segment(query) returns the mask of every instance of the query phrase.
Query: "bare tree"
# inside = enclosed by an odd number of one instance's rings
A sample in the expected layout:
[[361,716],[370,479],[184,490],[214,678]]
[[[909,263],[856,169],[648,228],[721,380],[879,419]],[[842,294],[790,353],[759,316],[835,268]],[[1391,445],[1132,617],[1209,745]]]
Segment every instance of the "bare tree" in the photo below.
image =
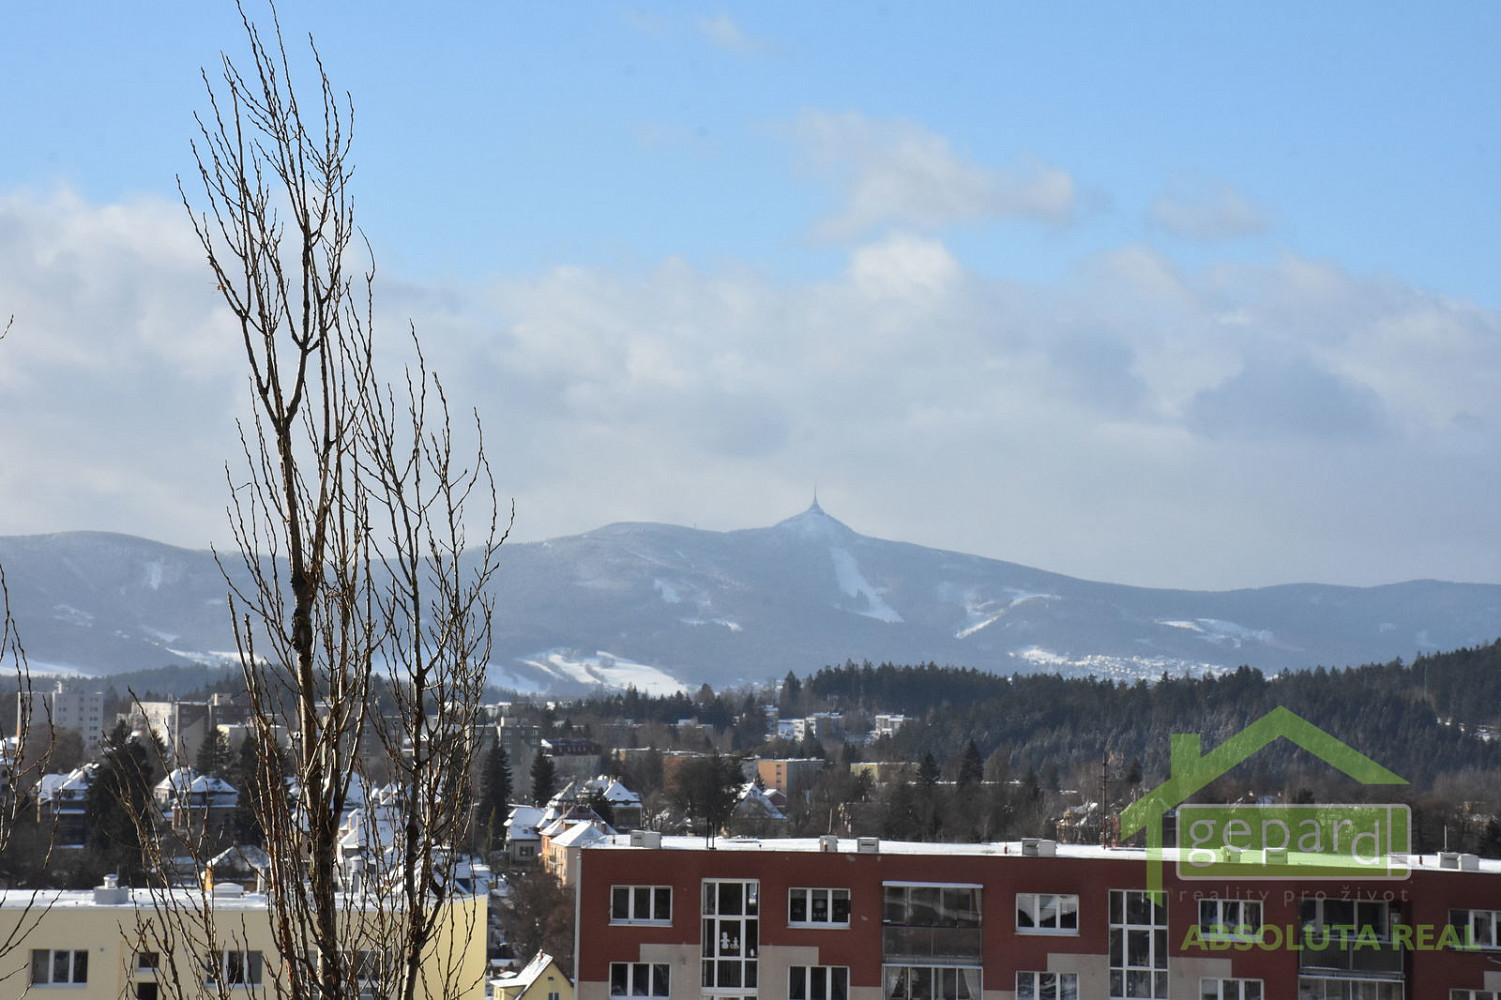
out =
[[[223,561],[260,757],[250,795],[269,855],[268,895],[278,995],[299,1000],[356,997],[362,987],[407,1000],[469,993],[456,937],[442,931],[466,889],[458,853],[470,810],[458,806],[474,758],[471,737],[489,653],[491,610],[486,591],[505,532],[476,418],[477,446],[459,458],[442,383],[426,366],[414,329],[409,333],[415,359],[393,384],[377,376],[373,299],[374,266],[354,223],[351,183],[352,101],[335,90],[310,39],[317,88],[299,96],[275,8],[265,32],[240,8],[249,54],[242,64],[224,56],[216,81],[204,75],[211,110],[198,118],[196,197],[179,187],[222,298],[237,322],[252,389],[255,417],[240,429],[245,471],[231,473],[231,522],[241,559]],[[157,892],[158,919],[142,925],[143,945],[192,954],[211,966],[219,953],[243,948],[246,929],[218,913],[211,890]],[[341,825],[356,802],[365,809],[353,862],[340,849]],[[395,780],[378,803],[364,775],[372,754]],[[272,749],[280,732],[293,734],[288,774]],[[170,995],[196,995],[204,984],[190,979],[164,985]]]
[[[14,864],[18,850],[17,835],[36,785],[49,768],[56,740],[49,708],[42,701],[45,730],[40,731],[33,725],[37,707],[28,658],[11,606],[9,586],[4,567],[0,564],[0,669],[13,677],[16,690],[16,727],[12,738],[0,739],[0,857]],[[15,921],[7,923],[7,929],[0,936],[0,983],[15,974],[3,960],[20,946],[45,913],[45,904],[35,882]],[[37,873],[45,868],[53,842],[50,829],[34,828],[28,852]],[[0,330],[0,342],[8,336],[15,320],[12,315]]]

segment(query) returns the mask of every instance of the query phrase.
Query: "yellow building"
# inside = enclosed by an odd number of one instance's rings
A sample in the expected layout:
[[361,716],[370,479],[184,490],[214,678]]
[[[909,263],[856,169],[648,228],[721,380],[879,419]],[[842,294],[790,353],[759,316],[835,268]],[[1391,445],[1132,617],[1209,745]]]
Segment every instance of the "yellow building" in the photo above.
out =
[[540,952],[521,970],[513,974],[492,979],[491,984],[494,1000],[574,1000],[575,993],[572,981],[561,969],[554,958],[545,952]]
[[[0,958],[0,996],[64,997],[68,1000],[166,1000],[171,977],[207,998],[227,994],[248,999],[276,996],[275,983],[285,980],[273,942],[267,896],[224,884],[209,895],[189,888],[155,892],[113,886],[108,883],[92,891],[41,891],[11,890],[0,892],[0,942],[14,942]],[[453,984],[448,996],[471,1000],[484,998],[486,897],[461,896],[446,904],[449,919],[442,922],[430,950],[434,958],[431,982],[418,987],[418,997],[445,995],[442,980]],[[212,954],[202,944],[186,949],[179,942],[202,933],[164,935],[164,914],[170,907],[183,913],[190,926],[202,927],[196,915],[207,902],[219,940]],[[362,910],[350,910],[351,923],[362,920]],[[359,952],[361,961],[376,952]]]

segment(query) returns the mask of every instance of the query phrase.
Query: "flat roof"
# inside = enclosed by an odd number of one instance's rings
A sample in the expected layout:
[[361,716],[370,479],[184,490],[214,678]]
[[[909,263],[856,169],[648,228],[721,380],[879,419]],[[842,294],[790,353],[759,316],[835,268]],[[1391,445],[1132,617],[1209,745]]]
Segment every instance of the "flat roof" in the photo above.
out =
[[[877,839],[877,853],[885,855],[1026,857],[1021,840],[979,843],[942,843],[897,841]],[[825,851],[821,838],[767,838],[719,837],[714,840],[714,851],[821,853]],[[1099,845],[1056,843],[1053,856],[1060,859],[1102,859],[1148,861],[1148,849],[1143,847],[1107,847]],[[1391,860],[1416,870],[1468,874],[1480,873],[1501,874],[1501,859],[1475,859],[1476,868],[1470,869],[1444,867],[1438,854],[1391,855]],[[1299,867],[1330,866],[1329,856],[1289,852],[1286,862],[1276,864],[1294,878]],[[662,835],[660,849],[705,851],[709,849],[703,836]],[[630,834],[618,834],[586,846],[584,850],[632,849]],[[859,838],[840,837],[830,853],[857,854]],[[1163,848],[1160,856],[1164,862],[1176,863],[1187,849]],[[1254,858],[1261,852],[1246,852]]]

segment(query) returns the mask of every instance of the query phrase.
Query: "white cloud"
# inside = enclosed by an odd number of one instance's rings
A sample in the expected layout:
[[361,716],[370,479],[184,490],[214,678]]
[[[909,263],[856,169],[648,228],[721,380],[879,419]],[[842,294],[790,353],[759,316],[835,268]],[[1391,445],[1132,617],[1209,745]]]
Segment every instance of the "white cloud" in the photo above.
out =
[[1219,241],[1261,233],[1268,227],[1265,212],[1229,183],[1179,178],[1167,192],[1157,197],[1150,207],[1149,216],[1155,224],[1173,235],[1204,241]]
[[744,54],[764,51],[767,47],[766,42],[747,34],[727,13],[723,11],[714,16],[702,18],[696,22],[699,32],[716,46],[729,51]]
[[[1186,272],[1149,248],[1128,245],[1090,259],[1054,285],[1019,284],[972,273],[939,238],[895,230],[850,248],[845,269],[821,281],[783,282],[743,268],[709,273],[672,258],[638,274],[573,266],[475,287],[385,283],[378,291],[383,329],[395,336],[411,314],[458,410],[479,407],[503,492],[518,497],[519,537],[539,538],[623,519],[668,520],[722,529],[764,524],[801,507],[815,478],[828,507],[860,530],[1099,578],[1187,587],[1316,580],[1376,582],[1416,576],[1493,580],[1501,546],[1493,505],[1501,477],[1501,314],[1299,257]],[[244,394],[235,345],[182,219],[167,202],[99,207],[66,195],[0,198],[0,303],[18,318],[0,358],[0,533],[105,527],[197,546],[223,534],[223,460],[234,455],[233,409]]]
[[1032,158],[1005,172],[979,164],[953,149],[947,139],[914,122],[872,119],[854,112],[837,114],[807,109],[797,119],[795,135],[811,168],[835,181],[845,204],[839,211],[818,221],[814,233],[824,239],[847,240],[888,224],[934,231],[949,225],[1000,217],[1018,217],[1057,223],[1069,221],[1076,207],[1074,179],[1063,169]]
[[241,387],[235,332],[216,307],[218,300],[200,250],[179,205],[147,198],[119,205],[92,206],[65,190],[42,196],[22,192],[0,196],[0,304],[16,317],[13,331],[0,348],[0,464],[0,502],[9,531],[40,531],[82,527],[126,531],[207,543],[210,521],[222,524],[223,461],[232,440],[232,402]]

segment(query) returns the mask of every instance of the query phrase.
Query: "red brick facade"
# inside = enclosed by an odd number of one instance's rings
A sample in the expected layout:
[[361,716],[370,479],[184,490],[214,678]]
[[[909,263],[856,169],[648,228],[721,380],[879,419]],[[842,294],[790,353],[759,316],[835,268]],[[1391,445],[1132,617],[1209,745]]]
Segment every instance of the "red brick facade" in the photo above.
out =
[[[624,837],[583,851],[577,898],[576,976],[579,1000],[663,996],[676,1000],[735,997],[804,1000],[1011,1000],[1018,996],[1100,999],[1157,995],[1177,999],[1321,1000],[1494,1000],[1501,983],[1501,862],[1481,862],[1475,870],[1445,870],[1430,856],[1404,881],[1332,882],[1285,878],[1232,882],[1184,881],[1164,865],[1165,914],[1146,903],[1147,869],[1145,851],[1058,847],[1059,856],[1023,856],[1021,845],[922,845],[803,841],[722,842],[712,851],[698,838],[669,838],[661,848],[632,847]],[[757,904],[751,918],[738,911],[722,930],[703,909],[707,881],[753,884]],[[1459,950],[1440,940],[1456,909],[1498,922],[1486,948]],[[1259,944],[1200,932],[1218,916],[1241,917],[1255,925]],[[671,888],[669,913],[658,891],[654,910],[631,904],[625,887]],[[1333,946],[1326,951],[1297,946],[1321,941],[1324,932]],[[900,909],[909,886],[914,909]],[[716,959],[731,956],[718,979]]]

